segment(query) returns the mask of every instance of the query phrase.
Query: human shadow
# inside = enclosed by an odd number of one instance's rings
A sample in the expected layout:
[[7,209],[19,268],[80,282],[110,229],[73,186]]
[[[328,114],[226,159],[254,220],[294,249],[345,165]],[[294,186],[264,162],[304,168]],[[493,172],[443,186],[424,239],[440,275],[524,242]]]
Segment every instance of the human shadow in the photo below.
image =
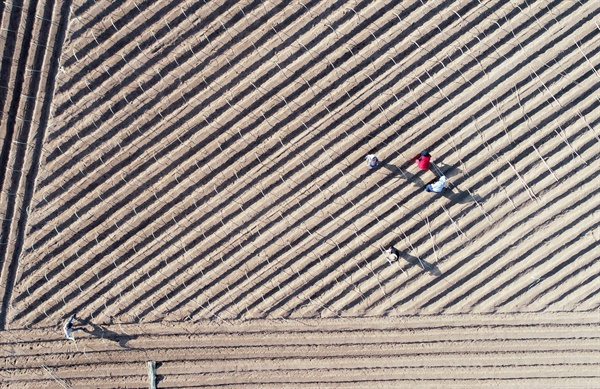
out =
[[448,165],[442,162],[435,161],[430,164],[433,165],[429,168],[437,175],[445,175],[448,179],[462,174],[462,170],[452,165]]
[[81,321],[86,326],[90,326],[93,328],[91,330],[82,326],[81,328],[83,331],[93,336],[104,339],[107,339],[118,343],[120,347],[125,348],[132,348],[126,344],[129,341],[137,338],[139,336],[135,335],[121,334],[107,329],[107,328],[100,325],[95,324],[88,321]]
[[446,188],[440,193],[431,193],[431,195],[436,196],[444,197],[455,203],[465,204],[473,202],[484,202],[484,198],[476,194],[472,195],[464,191],[460,191],[458,188],[454,187],[452,188]]
[[402,169],[396,165],[382,161],[381,166],[386,169],[392,173],[392,177],[398,177],[406,180],[410,182],[418,187],[424,188],[425,186],[424,182],[419,177],[414,174]]
[[426,261],[402,251],[400,251],[400,256],[408,263],[410,267],[416,266],[421,268],[426,271],[431,275],[437,277],[443,275],[437,266]]

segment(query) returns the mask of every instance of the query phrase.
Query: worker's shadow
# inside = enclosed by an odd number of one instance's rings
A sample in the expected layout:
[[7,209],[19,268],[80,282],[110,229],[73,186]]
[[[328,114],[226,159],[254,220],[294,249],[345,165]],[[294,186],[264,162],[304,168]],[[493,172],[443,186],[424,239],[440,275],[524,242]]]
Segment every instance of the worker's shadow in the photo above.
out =
[[486,200],[480,196],[476,194],[472,195],[465,191],[461,191],[456,187],[447,187],[440,193],[434,195],[447,198],[451,201],[455,203],[465,204],[475,202],[480,203]]
[[[381,166],[391,172],[391,177],[404,179],[416,186],[417,188],[425,190],[426,183],[416,174],[410,172],[405,168],[411,164],[409,163],[415,163],[411,161],[401,167],[381,160]],[[465,204],[472,202],[483,202],[484,200],[480,195],[471,195],[467,192],[461,191],[456,187],[452,185],[450,180],[449,186],[444,189],[441,193],[431,193],[431,196],[443,196],[455,203]],[[460,175],[462,171],[454,166],[437,163],[437,166],[443,175],[444,174],[448,178]],[[429,169],[439,175],[433,167]],[[435,179],[427,184],[432,184],[438,180]]]
[[[86,327],[82,327],[83,331],[91,335],[96,337],[110,340],[118,343],[120,347],[125,348],[132,348],[126,344],[129,341],[137,338],[137,335],[132,335],[122,334],[109,330],[105,327],[92,323],[88,321],[81,321]],[[87,328],[89,326],[93,328],[91,330]]]
[[[438,196],[442,196],[447,198],[453,202],[456,203],[464,204],[472,202],[483,202],[484,198],[476,194],[472,195],[467,192],[462,191],[452,184],[451,178],[462,175],[462,170],[454,166],[445,164],[442,162],[435,162],[432,167],[432,170],[438,175],[445,175],[449,180],[446,188],[441,193],[435,194]],[[428,183],[431,184],[436,181]]]
[[437,266],[426,261],[418,258],[405,252],[400,251],[400,255],[405,261],[409,263],[409,267],[413,267],[413,266],[421,268],[426,271],[431,275],[436,277],[442,274]]
[[409,172],[405,169],[403,170],[396,165],[382,161],[381,163],[382,167],[386,169],[392,173],[391,177],[396,178],[400,178],[408,181],[420,188],[424,188],[425,185],[421,178],[414,174]]
[[429,169],[439,176],[444,175],[449,179],[457,176],[462,175],[462,170],[452,165],[448,165],[442,162],[433,162],[431,168]]

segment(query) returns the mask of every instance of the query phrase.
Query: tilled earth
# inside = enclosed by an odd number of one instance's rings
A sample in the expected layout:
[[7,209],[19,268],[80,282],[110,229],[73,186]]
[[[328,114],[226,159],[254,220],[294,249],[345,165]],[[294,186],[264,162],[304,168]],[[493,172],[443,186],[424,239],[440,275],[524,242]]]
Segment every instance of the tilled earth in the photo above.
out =
[[[597,337],[599,208],[599,5],[593,1],[232,1],[37,1],[1,3],[2,103],[1,283],[4,375],[14,385],[73,385],[77,387],[146,386],[145,361],[156,359],[161,386],[358,386],[401,386],[476,385],[595,386],[599,362]],[[62,322],[74,311],[87,325],[74,344],[60,340]],[[449,187],[440,196],[424,192],[425,186],[444,173]],[[411,160],[424,149],[433,155],[431,170],[420,171]],[[405,322],[420,323],[407,350],[401,340],[408,329],[391,327]],[[388,264],[382,251],[392,244],[400,251],[400,260]],[[363,158],[373,152],[379,157],[380,167],[370,170]],[[470,333],[489,336],[472,349]],[[217,334],[202,331],[203,326],[228,330]],[[458,355],[447,353],[457,335]],[[516,336],[523,326],[535,333]]]

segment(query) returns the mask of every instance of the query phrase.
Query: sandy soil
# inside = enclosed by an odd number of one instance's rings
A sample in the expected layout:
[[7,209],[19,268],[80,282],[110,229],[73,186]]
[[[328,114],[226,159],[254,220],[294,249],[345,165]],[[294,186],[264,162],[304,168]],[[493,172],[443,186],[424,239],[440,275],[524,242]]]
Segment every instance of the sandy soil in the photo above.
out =
[[[37,47],[26,36],[64,41],[64,46],[23,56],[29,65],[43,65],[49,82],[22,77],[23,88],[33,82],[38,104],[12,103],[19,93],[2,89],[2,161],[9,166],[2,179],[2,325],[4,329],[42,331],[45,339],[60,335],[60,325],[71,312],[95,326],[129,325],[172,326],[181,332],[202,325],[236,328],[256,322],[269,335],[280,321],[310,320],[318,337],[321,323],[349,322],[355,331],[364,321],[388,326],[411,319],[433,327],[446,320],[467,320],[462,325],[477,328],[481,320],[532,317],[550,321],[562,317],[571,326],[592,326],[589,318],[598,315],[599,165],[599,7],[592,1],[469,2],[433,1],[239,1],[235,2],[155,1],[111,1],[31,2],[47,18],[29,19],[17,5],[4,4],[2,26],[17,24],[23,34],[4,32],[1,49],[14,61],[2,61],[2,75],[19,75],[16,48]],[[348,376],[348,386],[359,386],[365,368],[374,381],[393,387],[417,373],[427,387],[442,377],[462,387],[478,377],[519,378],[530,385],[596,386],[598,359],[582,362],[599,350],[595,337],[581,338],[583,354],[567,354],[561,367],[534,339],[513,339],[518,350],[533,349],[524,359],[548,358],[541,376],[533,363],[515,366],[513,354],[505,356],[505,349],[495,347],[505,330],[494,332],[482,371],[473,368],[481,358],[481,349],[467,351],[457,361],[443,353],[428,366],[413,354],[389,353],[376,363],[378,345],[349,361],[337,359],[321,369],[307,346],[293,358],[271,368],[257,359],[231,382],[227,373],[238,366],[211,362],[216,374],[182,362],[172,371],[161,365],[162,385],[281,384],[281,370],[294,383],[310,369],[320,380],[303,381],[305,386],[341,386],[339,377]],[[136,368],[151,342],[135,331],[134,350],[111,353],[102,363],[122,364],[123,386],[141,386]],[[421,172],[410,159],[426,148],[434,156],[432,169]],[[443,173],[450,185],[443,195],[428,194],[422,189]],[[8,373],[13,382],[36,386],[31,374],[49,375],[48,371]],[[23,112],[39,122],[25,133],[10,118]],[[79,379],[57,350],[55,366],[65,378]],[[389,264],[381,251],[392,243],[400,252],[399,261]],[[380,158],[380,167],[370,171],[363,158],[373,152]],[[81,380],[77,386],[106,385],[104,378]],[[27,371],[29,355],[13,362]],[[448,377],[451,363],[463,367]],[[415,345],[431,337],[418,333]],[[166,352],[166,342],[153,348]],[[185,378],[186,365],[195,377]],[[412,370],[397,367],[416,364]]]
[[259,320],[231,323],[174,324],[164,323],[101,326],[91,323],[86,325],[74,344],[51,330],[14,330],[3,333],[1,374],[9,388],[14,384],[25,387],[57,387],[57,382],[70,387],[147,387],[146,360],[159,361],[156,371],[159,387],[298,387],[363,388],[373,384],[379,387],[520,387],[527,386],[532,388],[591,386],[600,379],[597,367],[599,360],[598,315],[587,313],[537,313],[533,314],[456,315],[375,318],[280,320]]

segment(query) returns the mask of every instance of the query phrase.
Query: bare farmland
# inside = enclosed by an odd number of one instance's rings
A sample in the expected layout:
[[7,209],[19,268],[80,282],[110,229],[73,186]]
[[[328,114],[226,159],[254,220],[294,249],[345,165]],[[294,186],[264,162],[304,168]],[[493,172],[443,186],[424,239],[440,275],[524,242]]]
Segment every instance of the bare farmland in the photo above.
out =
[[[562,317],[571,325],[598,326],[588,320],[598,309],[598,240],[599,70],[599,7],[594,1],[430,1],[330,1],[142,2],[98,1],[3,3],[3,27],[3,87],[3,117],[2,237],[3,324],[6,329],[44,331],[54,328],[73,312],[93,325],[183,326],[198,322],[235,328],[254,321],[267,333],[283,322],[312,321],[316,330],[327,323],[396,323],[413,314],[428,327],[445,318],[464,318],[479,326],[482,317],[543,318]],[[450,188],[439,197],[422,191],[441,172],[449,178]],[[433,155],[434,169],[420,172],[410,159],[426,148]],[[598,358],[580,366],[572,384],[588,383]],[[393,243],[402,253],[398,262],[388,264],[380,250]],[[369,171],[363,156],[375,152],[381,161],[379,168]],[[404,374],[391,368],[373,373],[381,381]],[[271,373],[257,372],[247,381],[266,385]],[[557,375],[535,376],[540,387],[567,374]],[[22,91],[29,88],[37,103],[30,104]],[[339,386],[325,379],[305,385]],[[584,341],[597,351],[596,337]],[[41,38],[61,44],[33,44]]]

